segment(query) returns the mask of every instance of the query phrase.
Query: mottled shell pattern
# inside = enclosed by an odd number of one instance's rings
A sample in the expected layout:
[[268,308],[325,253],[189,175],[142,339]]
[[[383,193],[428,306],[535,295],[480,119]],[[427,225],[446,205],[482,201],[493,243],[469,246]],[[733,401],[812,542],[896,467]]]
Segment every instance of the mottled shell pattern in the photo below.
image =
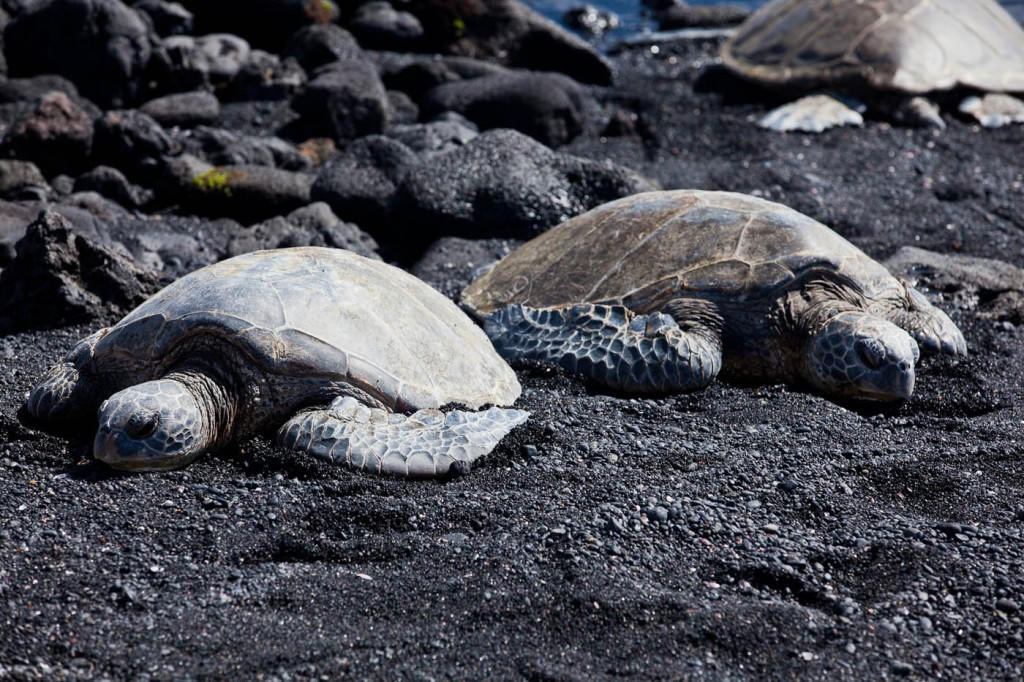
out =
[[696,190],[642,193],[605,204],[559,225],[518,248],[470,285],[463,294],[464,304],[481,316],[515,302],[534,307],[558,307],[582,302],[623,304],[639,313],[657,309],[661,303],[683,292],[687,295],[751,307],[794,284],[809,271],[827,271],[856,284],[867,297],[898,285],[889,272],[859,249],[822,224],[786,206],[744,194]]
[[989,91],[1024,91],[1024,29],[994,0],[773,0],[751,15],[721,48],[724,64],[750,79],[775,84],[789,84],[810,87],[857,81],[879,89],[892,89],[914,93],[964,86]]
[[264,372],[285,377],[346,381],[394,408],[406,411],[457,403],[474,409],[486,403],[511,404],[521,391],[514,373],[493,349],[487,337],[450,300],[416,278],[395,267],[339,249],[302,247],[249,253],[204,268],[175,281],[131,312],[98,342],[90,366],[92,373],[102,374],[107,367],[132,368],[139,383],[160,376],[176,348],[204,335],[232,344]]

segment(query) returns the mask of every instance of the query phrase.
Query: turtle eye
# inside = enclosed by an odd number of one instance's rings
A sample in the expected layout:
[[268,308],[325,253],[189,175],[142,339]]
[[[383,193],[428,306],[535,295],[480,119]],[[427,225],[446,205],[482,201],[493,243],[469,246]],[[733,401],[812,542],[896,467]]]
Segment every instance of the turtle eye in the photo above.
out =
[[144,414],[136,414],[132,415],[122,430],[129,436],[136,439],[143,439],[153,434],[159,425],[160,420],[157,411]]
[[870,369],[875,370],[881,366],[881,359],[875,349],[868,344],[861,342],[856,342],[856,351],[862,363]]

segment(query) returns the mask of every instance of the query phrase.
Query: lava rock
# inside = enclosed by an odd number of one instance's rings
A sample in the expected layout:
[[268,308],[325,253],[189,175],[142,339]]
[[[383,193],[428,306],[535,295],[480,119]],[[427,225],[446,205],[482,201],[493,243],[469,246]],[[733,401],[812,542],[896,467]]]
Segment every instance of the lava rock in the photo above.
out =
[[310,71],[336,60],[363,59],[363,53],[358,42],[349,32],[335,24],[315,24],[302,28],[293,35],[284,49],[282,56],[295,58],[305,70]]
[[235,35],[221,33],[198,37],[188,36],[171,36],[162,40],[155,52],[151,68],[159,89],[164,92],[181,92],[222,86],[233,79],[250,57],[251,48],[245,40]]
[[467,143],[478,135],[478,130],[472,122],[461,120],[436,120],[431,122],[392,126],[387,132],[388,136],[400,142],[404,145],[422,156],[427,156],[450,151]]
[[904,246],[883,263],[892,272],[906,279],[920,288],[941,292],[946,296],[951,297],[959,307],[976,311],[978,315],[1018,325],[1024,323],[1024,268],[999,260],[974,257],[958,254],[942,254],[915,247]]
[[415,123],[419,118],[420,114],[419,109],[415,102],[404,92],[397,90],[388,90],[387,95],[390,115],[389,116],[389,126],[402,125]]
[[142,17],[147,18],[154,32],[161,37],[191,34],[193,30],[194,15],[177,2],[168,2],[164,0],[140,0],[132,4],[132,8],[138,12]]
[[46,174],[74,172],[83,167],[92,147],[94,132],[93,122],[89,114],[76,104],[64,92],[52,91],[41,96],[33,110],[15,123],[3,138],[0,149],[4,155],[34,162]]
[[150,116],[160,125],[166,127],[178,126],[183,127],[193,127],[199,125],[210,124],[216,121],[220,113],[220,104],[217,98],[209,92],[203,91],[195,91],[168,95],[151,100],[139,107],[139,111]]
[[94,103],[80,95],[75,85],[69,80],[53,73],[24,78],[12,78],[0,81],[0,104],[13,103],[22,103],[33,104],[45,95],[52,91],[62,92],[91,118],[99,116],[102,112]]
[[136,12],[118,0],[45,0],[29,6],[27,10],[9,23],[4,32],[4,46],[11,76],[26,76],[44,73],[57,73],[70,79],[84,95],[104,107],[121,107],[135,102],[144,84],[144,73],[153,49],[147,25]]
[[322,132],[339,141],[351,139],[382,132],[389,123],[390,109],[386,91],[374,65],[368,61],[356,60],[338,60],[317,71],[303,93],[294,99],[292,105],[318,134]]
[[276,55],[259,50],[252,50],[248,60],[220,95],[225,101],[256,101],[281,100],[291,97],[307,83],[307,74],[294,59],[288,58],[282,60]]
[[108,166],[97,166],[88,172],[81,175],[75,180],[73,188],[74,192],[94,192],[114,201],[123,207],[131,209],[139,209],[152,198],[152,193],[144,188],[131,184],[121,171]]
[[424,29],[424,50],[481,58],[493,58],[508,66],[541,71],[559,71],[583,83],[608,84],[612,81],[611,65],[587,43],[552,21],[547,19],[517,0],[456,0],[452,2],[433,0],[411,0],[406,8],[418,17]]
[[442,237],[431,244],[424,252],[417,262],[410,268],[410,272],[453,300],[457,300],[462,290],[470,284],[480,269],[498,261],[523,242],[516,240],[494,238],[490,239],[468,239],[460,237]]
[[176,144],[182,151],[196,156],[213,165],[258,165],[296,171],[309,169],[312,164],[310,157],[290,142],[274,136],[256,136],[239,134],[222,128],[200,126],[191,130],[177,132],[172,135]]
[[734,5],[690,5],[683,3],[672,4],[659,10],[656,16],[658,22],[659,30],[663,31],[695,27],[704,27],[709,28],[731,26],[738,24],[745,20],[750,13],[748,9]]
[[152,117],[138,110],[111,110],[96,120],[93,147],[93,159],[100,163],[113,166],[130,174],[139,173],[150,175],[157,166],[157,159],[172,152],[175,146],[170,136]]
[[352,143],[340,154],[323,166],[311,190],[312,200],[326,202],[342,219],[351,220],[375,234],[388,231],[397,191],[407,170],[420,163],[420,158],[411,150],[400,142],[384,136],[374,135],[361,138]]
[[203,215],[224,216],[245,222],[273,217],[296,209],[310,203],[310,189],[314,181],[314,176],[265,166],[247,165],[232,165],[211,167],[194,158],[191,162],[176,166],[181,171],[177,176],[179,197],[194,210]]
[[530,238],[566,219],[607,201],[634,193],[656,189],[655,183],[625,168],[555,152],[526,136],[513,130],[501,129],[483,133],[466,144],[447,153],[437,155],[408,173],[402,186],[403,216],[397,223],[436,235]]
[[409,63],[403,63],[395,69],[390,69],[388,64],[379,65],[383,73],[383,79],[388,87],[403,91],[415,100],[422,98],[425,93],[439,85],[472,78],[509,73],[509,69],[484,61],[460,57],[446,57],[439,59],[416,59]]
[[0,273],[0,293],[2,297],[0,327],[6,330],[41,327],[121,316],[140,303],[156,289],[157,278],[154,273],[140,268],[126,252],[97,242],[75,231],[69,221],[58,213],[45,210],[28,228],[25,235],[16,245],[17,254],[13,262]]
[[257,250],[301,246],[325,246],[350,250],[363,256],[379,260],[378,246],[375,240],[356,225],[340,220],[325,202],[316,202],[296,210],[284,217],[275,217],[246,229],[231,239],[228,245],[228,255],[233,256]]
[[393,6],[385,0],[373,0],[359,6],[347,24],[348,28],[361,45],[369,49],[404,51],[414,49],[418,46],[424,33],[423,26],[415,15],[408,12],[395,10]]
[[577,82],[560,74],[524,72],[509,72],[439,85],[430,91],[419,101],[423,116],[430,117],[446,110],[456,111],[470,119],[482,129],[501,128],[512,128],[529,135],[548,146],[555,147],[567,143],[582,131],[586,94]]
[[339,14],[335,3],[325,0],[218,0],[214,3],[207,0],[182,0],[182,4],[194,13],[196,29],[199,33],[228,31],[243,37],[253,45],[275,53],[282,49],[290,36],[300,29],[311,24],[328,24],[334,21]]
[[51,189],[37,166],[31,162],[16,160],[0,160],[0,199],[11,201],[26,200],[43,201],[50,195]]

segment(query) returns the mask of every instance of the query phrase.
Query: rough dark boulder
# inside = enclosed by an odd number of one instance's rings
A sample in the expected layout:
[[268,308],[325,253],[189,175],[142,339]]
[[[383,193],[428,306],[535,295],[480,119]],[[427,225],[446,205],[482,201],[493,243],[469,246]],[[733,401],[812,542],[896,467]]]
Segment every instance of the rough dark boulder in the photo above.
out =
[[559,71],[583,83],[608,84],[612,79],[611,65],[587,43],[517,0],[411,0],[406,8],[417,16],[424,28],[425,50],[479,58],[494,58],[508,66],[536,70]]
[[423,118],[430,118],[444,111],[455,111],[465,116],[482,129],[501,128],[512,128],[524,133],[551,147],[561,146],[574,138],[582,131],[587,94],[578,83],[561,74],[512,71],[510,72],[451,82],[439,85],[426,93],[419,103]]
[[33,200],[38,201],[45,200],[51,194],[51,188],[36,165],[28,161],[12,160],[0,160],[0,199],[9,201],[24,200]]
[[975,311],[978,315],[1017,325],[1024,323],[1024,269],[1001,260],[974,257],[958,254],[943,254],[915,247],[903,246],[884,262],[889,270],[913,283],[918,288],[934,291],[963,309]]
[[3,155],[33,162],[46,174],[73,173],[83,168],[90,153],[93,141],[94,127],[91,116],[62,91],[50,91],[39,98],[33,109],[16,121],[6,133],[0,143],[0,151]]
[[149,176],[157,166],[157,160],[173,151],[175,146],[170,136],[152,117],[138,110],[110,110],[95,121],[95,130],[93,146],[93,159],[99,163],[116,167],[128,173],[139,172]]
[[152,193],[145,189],[129,182],[123,173],[117,169],[107,166],[98,166],[76,178],[73,188],[73,192],[95,192],[127,209],[139,209],[152,198]]
[[28,76],[47,73],[60,74],[73,81],[83,94],[105,108],[129,105],[136,101],[144,85],[144,73],[152,51],[149,29],[136,12],[118,0],[45,0],[32,5],[8,24],[4,32],[4,48],[11,76]]
[[171,94],[151,100],[140,106],[138,110],[150,116],[159,124],[165,127],[172,127],[176,126],[188,128],[206,124],[211,124],[217,120],[220,112],[220,103],[214,95],[205,91],[195,91],[191,92]]
[[195,33],[230,32],[243,37],[255,47],[275,52],[281,50],[291,35],[303,27],[315,23],[331,23],[339,14],[334,2],[324,0],[182,0],[182,4],[195,15]]
[[209,216],[222,216],[241,221],[257,221],[286,213],[310,203],[310,189],[315,179],[313,175],[264,166],[248,165],[211,166],[190,155],[183,155],[175,159],[167,160],[165,170],[167,176],[161,191],[163,200],[188,206],[190,211]]
[[347,28],[358,39],[359,44],[369,49],[392,50],[410,50],[418,48],[424,36],[424,28],[414,14],[405,11],[397,10],[387,0],[373,0],[359,6],[347,24]]
[[695,27],[718,27],[731,26],[741,23],[751,13],[748,9],[735,5],[717,5],[713,6],[691,5],[682,3],[671,5],[657,12],[656,16],[660,30],[671,30]]
[[378,245],[374,239],[354,224],[341,221],[324,202],[316,202],[283,216],[278,216],[249,227],[232,237],[228,245],[228,255],[233,256],[257,250],[303,246],[322,246],[347,249],[363,256],[379,260]]
[[192,33],[194,21],[193,14],[186,9],[179,3],[162,0],[139,0],[132,4],[132,8],[148,21],[154,32],[161,37],[172,35],[183,35]]
[[240,134],[224,128],[205,126],[200,126],[190,130],[172,131],[172,137],[175,143],[183,152],[191,154],[213,165],[260,165],[296,171],[309,169],[312,164],[311,158],[290,142],[274,136],[257,136]]
[[501,129],[483,133],[466,144],[447,153],[436,155],[407,174],[401,189],[402,217],[394,222],[410,230],[440,235],[530,238],[567,219],[602,203],[634,193],[656,189],[656,184],[625,168],[555,152],[526,136],[513,130]]
[[128,254],[111,246],[103,245],[75,231],[69,221],[58,213],[45,210],[28,228],[24,237],[17,243],[15,260],[0,273],[0,328],[7,332],[15,329],[49,327],[71,323],[119,317],[140,303],[156,289],[157,279],[155,274],[138,266]]
[[293,100],[292,107],[301,113],[315,134],[326,134],[339,141],[352,139],[384,131],[389,122],[390,109],[387,93],[374,65],[368,61],[348,59],[335,61],[317,71],[306,87],[304,92]]
[[304,69],[309,71],[339,59],[359,59],[363,55],[360,45],[348,31],[334,24],[314,24],[302,28],[292,36],[282,52],[283,56],[295,58]]
[[402,143],[387,137],[374,135],[364,137],[352,143],[345,150],[322,167],[311,190],[312,200],[325,202],[343,219],[353,221],[374,234],[388,231],[396,194],[406,171],[420,162],[420,158]]

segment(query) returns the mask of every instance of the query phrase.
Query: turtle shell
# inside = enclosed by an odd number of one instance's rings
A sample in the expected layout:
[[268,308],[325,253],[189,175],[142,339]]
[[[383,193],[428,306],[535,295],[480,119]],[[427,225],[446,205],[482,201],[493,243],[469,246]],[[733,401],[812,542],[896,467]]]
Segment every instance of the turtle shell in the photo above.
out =
[[988,90],[1024,91],[1024,29],[993,0],[773,0],[751,15],[722,47],[722,58],[726,65],[743,76],[759,81],[812,87],[859,80],[879,89],[896,89],[913,93],[947,89],[958,85]]
[[515,302],[535,307],[560,307],[581,302],[622,303],[640,313],[657,309],[663,301],[678,296],[724,301],[753,308],[757,302],[796,285],[810,272],[825,272],[857,285],[868,298],[897,284],[886,269],[826,226],[786,206],[743,194],[694,190],[642,193],[607,203],[561,224],[514,250],[462,292],[465,306],[482,316]]
[[[409,410],[459,403],[474,408],[486,403],[510,404],[521,390],[513,372],[494,350],[483,332],[447,298],[411,275],[395,267],[339,249],[302,247],[249,253],[202,268],[170,284],[123,318],[95,346],[89,369],[93,372],[130,367],[140,380],[152,379],[167,369],[168,359],[190,352],[216,354],[217,344],[226,341],[243,352],[247,359],[269,374],[350,382],[396,409]],[[214,339],[206,348],[200,339]]]

